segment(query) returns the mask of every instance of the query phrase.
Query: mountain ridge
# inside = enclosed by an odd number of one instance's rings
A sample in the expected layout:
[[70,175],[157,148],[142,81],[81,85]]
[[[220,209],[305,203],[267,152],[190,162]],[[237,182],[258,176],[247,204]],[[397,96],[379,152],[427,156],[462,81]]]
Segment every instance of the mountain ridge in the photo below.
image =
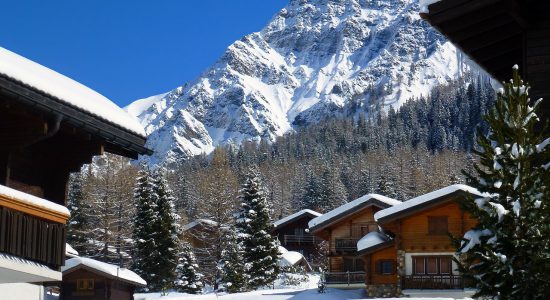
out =
[[125,109],[138,118],[149,136],[147,147],[155,149],[155,154],[147,160],[153,164],[171,163],[178,159],[212,151],[218,144],[237,144],[244,140],[274,139],[298,126],[317,122],[326,118],[351,115],[376,109],[398,108],[406,100],[428,94],[434,86],[447,83],[459,77],[470,68],[458,50],[418,16],[418,0],[395,0],[385,1],[363,0],[291,0],[262,30],[248,35],[230,45],[220,58],[196,79],[167,93],[138,100]]

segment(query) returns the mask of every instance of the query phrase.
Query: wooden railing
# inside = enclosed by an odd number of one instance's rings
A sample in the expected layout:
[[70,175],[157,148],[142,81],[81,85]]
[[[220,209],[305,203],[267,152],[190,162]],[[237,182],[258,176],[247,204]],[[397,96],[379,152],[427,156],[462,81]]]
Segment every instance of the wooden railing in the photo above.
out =
[[47,203],[46,200],[40,199],[43,203],[39,201],[35,202],[17,198],[11,195],[0,194],[0,252],[26,259],[46,265],[55,270],[64,264],[65,258],[66,226],[66,222],[69,216],[67,212],[56,210],[47,205],[41,205]]
[[402,288],[405,289],[460,289],[464,288],[464,282],[462,276],[452,275],[408,275],[402,277]]
[[357,250],[357,245],[358,239],[348,238],[344,238],[346,239],[336,239],[335,242],[335,248],[336,252],[356,252]]
[[284,235],[283,238],[283,244],[285,245],[293,243],[294,244],[309,244],[314,243],[320,241],[318,238],[310,234],[307,234],[303,235]]
[[364,272],[330,272],[324,274],[324,282],[327,284],[348,284],[365,283],[366,273]]

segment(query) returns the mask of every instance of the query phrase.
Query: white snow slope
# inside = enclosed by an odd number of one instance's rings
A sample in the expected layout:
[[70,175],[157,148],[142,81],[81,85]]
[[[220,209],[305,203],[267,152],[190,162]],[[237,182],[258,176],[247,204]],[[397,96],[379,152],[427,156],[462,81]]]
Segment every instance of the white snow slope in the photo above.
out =
[[186,157],[211,151],[219,144],[238,143],[244,140],[273,139],[300,125],[319,121],[329,117],[352,116],[377,105],[382,108],[397,107],[409,99],[429,92],[433,86],[451,81],[469,69],[460,53],[434,29],[419,17],[419,0],[290,0],[288,5],[283,9],[259,32],[253,33],[230,45],[220,59],[195,80],[164,94],[136,101],[125,109],[139,118],[149,137],[147,147],[155,149],[155,154],[149,159],[152,164],[172,162],[179,157]]

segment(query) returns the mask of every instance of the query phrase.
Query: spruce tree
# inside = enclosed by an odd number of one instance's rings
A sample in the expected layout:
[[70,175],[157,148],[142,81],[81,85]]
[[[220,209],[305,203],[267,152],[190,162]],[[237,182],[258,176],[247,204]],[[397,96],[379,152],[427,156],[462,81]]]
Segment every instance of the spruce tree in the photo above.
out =
[[539,120],[537,114],[540,99],[530,106],[529,86],[521,80],[517,66],[514,66],[513,79],[499,92],[495,108],[485,118],[489,126],[489,132],[486,137],[480,133],[477,141],[479,148],[473,151],[479,156],[480,165],[474,165],[477,175],[465,173],[470,184],[485,194],[483,198],[471,199],[464,204],[465,209],[478,220],[477,225],[465,234],[458,252],[466,257],[459,267],[466,277],[476,284],[477,293],[474,297],[485,297],[499,299],[545,299],[550,293],[550,223],[548,219],[550,206],[549,177],[550,140],[535,132],[534,128]]
[[88,256],[91,252],[89,239],[90,239],[89,233],[90,227],[89,213],[91,208],[89,204],[87,204],[84,198],[82,174],[76,173],[71,175],[70,180],[68,196],[68,207],[71,213],[67,228],[67,243],[71,245],[81,256]]
[[177,256],[178,252],[180,231],[178,223],[180,217],[175,213],[174,202],[174,198],[172,192],[163,176],[163,171],[159,169],[153,175],[153,187],[152,191],[156,202],[156,219],[153,225],[154,229],[156,248],[157,248],[156,255],[157,269],[155,273],[159,279],[160,287],[163,290],[170,288],[176,277],[175,271],[178,260]]
[[157,216],[157,203],[154,188],[154,184],[153,179],[149,170],[146,166],[142,166],[138,174],[134,195],[134,199],[136,207],[136,215],[134,219],[134,223],[133,238],[135,246],[133,256],[134,261],[132,269],[148,283],[148,289],[153,290],[160,290],[162,278],[157,275],[158,265],[157,260],[159,256],[156,240],[157,234],[156,230]]
[[244,251],[241,243],[237,235],[237,229],[231,226],[230,231],[224,244],[225,248],[222,252],[222,257],[217,266],[220,272],[220,276],[218,286],[225,289],[227,292],[234,293],[241,292],[246,290],[246,278],[244,260]]
[[248,289],[254,289],[272,283],[277,277],[279,270],[277,263],[279,253],[277,240],[270,234],[273,228],[273,224],[269,215],[268,204],[266,200],[266,195],[260,175],[256,170],[250,169],[246,175],[245,181],[242,186],[240,198],[241,200],[241,208],[237,216],[236,225],[239,238],[244,250],[244,260],[246,271],[246,285]]
[[188,244],[183,244],[179,247],[181,248],[178,254],[178,263],[176,269],[176,279],[174,283],[174,287],[178,292],[182,292],[192,294],[199,294],[202,292],[203,284],[202,280],[203,276],[198,270],[198,266],[193,252],[191,248]]

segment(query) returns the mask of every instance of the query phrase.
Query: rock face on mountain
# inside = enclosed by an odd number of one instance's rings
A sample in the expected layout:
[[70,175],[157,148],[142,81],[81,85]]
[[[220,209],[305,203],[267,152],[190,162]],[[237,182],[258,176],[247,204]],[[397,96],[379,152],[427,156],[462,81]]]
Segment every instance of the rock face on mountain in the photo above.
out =
[[468,68],[460,54],[454,47],[418,16],[418,0],[290,0],[289,4],[276,15],[262,31],[248,35],[229,46],[221,58],[198,78],[165,94],[138,100],[125,109],[139,118],[149,136],[148,146],[156,151],[150,161],[154,164],[173,161],[179,157],[187,157],[212,150],[218,144],[239,142],[245,139],[275,138],[297,126],[322,120],[328,117],[351,116],[361,111],[398,107],[406,100],[429,92],[432,87],[455,79]]

